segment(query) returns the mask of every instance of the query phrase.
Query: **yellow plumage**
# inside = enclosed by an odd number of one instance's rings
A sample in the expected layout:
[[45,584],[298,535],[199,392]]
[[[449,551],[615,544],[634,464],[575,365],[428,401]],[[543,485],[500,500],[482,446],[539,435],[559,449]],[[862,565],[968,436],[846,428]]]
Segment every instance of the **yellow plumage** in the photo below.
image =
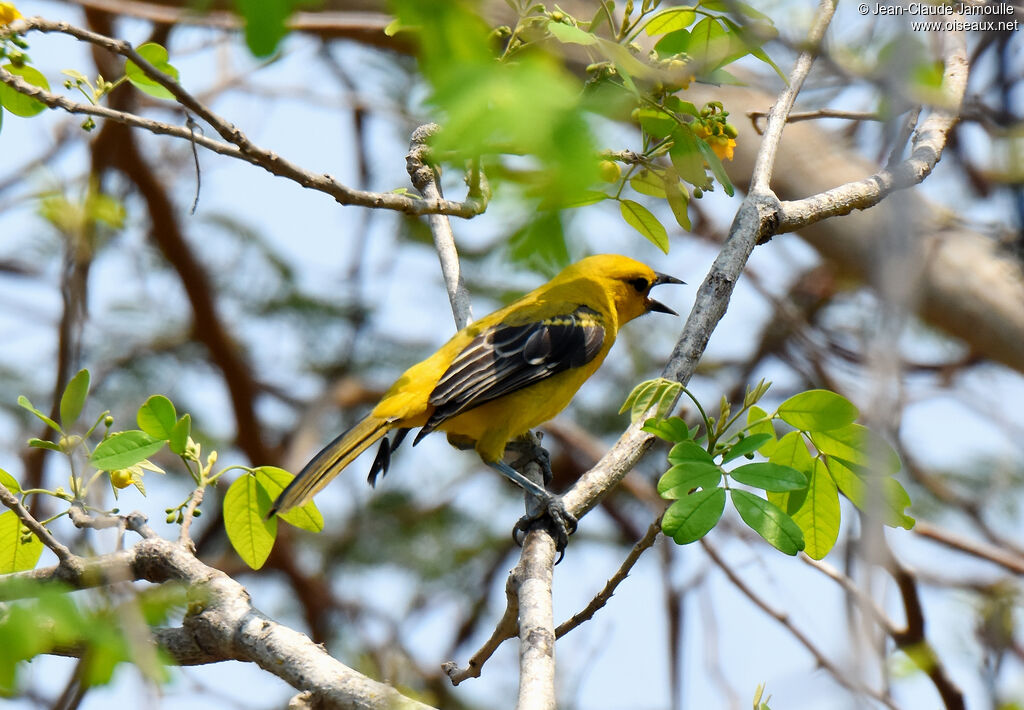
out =
[[[660,283],[681,283],[677,279],[658,274],[645,265],[622,255],[590,256],[566,268],[551,281],[458,332],[433,355],[408,369],[388,390],[370,414],[315,456],[276,501],[273,512],[283,512],[307,502],[357,456],[391,430],[423,427],[420,436],[435,429],[446,432],[450,442],[463,448],[471,445],[487,463],[509,474],[500,463],[507,443],[558,414],[603,361],[623,324],[649,311],[674,312],[648,296],[651,287]],[[385,467],[389,453],[385,440],[382,453]]]

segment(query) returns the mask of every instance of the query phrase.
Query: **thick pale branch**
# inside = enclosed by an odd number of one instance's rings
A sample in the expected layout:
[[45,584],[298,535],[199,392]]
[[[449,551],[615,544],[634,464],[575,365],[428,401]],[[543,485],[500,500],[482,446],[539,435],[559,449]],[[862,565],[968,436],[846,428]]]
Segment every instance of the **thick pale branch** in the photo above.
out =
[[[230,660],[248,661],[279,677],[297,689],[311,692],[323,707],[369,710],[431,710],[428,706],[403,696],[391,687],[368,678],[332,658],[322,646],[313,643],[307,636],[277,623],[254,608],[244,587],[221,571],[203,564],[182,545],[160,538],[146,538],[124,551],[82,560],[83,566],[78,570],[60,566],[9,576],[5,579],[59,580],[78,588],[97,587],[124,581],[125,569],[132,580],[160,583],[171,581],[180,582],[189,588],[189,612],[178,629],[156,629],[153,637],[179,664],[192,665]],[[0,600],[25,590],[16,585],[2,585],[0,589]],[[74,649],[57,649],[69,654]]]
[[215,113],[170,77],[159,71],[133,49],[130,43],[76,27],[68,23],[34,17],[14,22],[8,26],[7,32],[23,33],[31,31],[46,33],[61,33],[95,45],[132,61],[149,77],[168,90],[183,107],[209,124],[229,144],[235,146],[236,152],[231,152],[226,146],[195,135],[186,127],[171,129],[168,125],[149,121],[123,113],[77,103],[30,85],[7,72],[0,70],[0,80],[18,92],[37,99],[51,107],[115,120],[158,133],[192,140],[219,153],[240,158],[273,174],[293,181],[304,187],[328,194],[341,204],[394,210],[413,215],[440,213],[469,218],[480,214],[485,207],[484,202],[471,198],[462,203],[440,199],[436,200],[418,199],[396,193],[377,193],[350,188],[329,175],[310,172],[272,152],[256,145],[238,128]]
[[555,556],[554,538],[545,529],[536,529],[529,532],[524,541],[518,578],[520,661],[519,694],[516,710],[555,710],[555,670],[554,649],[555,641],[552,599],[552,581]]

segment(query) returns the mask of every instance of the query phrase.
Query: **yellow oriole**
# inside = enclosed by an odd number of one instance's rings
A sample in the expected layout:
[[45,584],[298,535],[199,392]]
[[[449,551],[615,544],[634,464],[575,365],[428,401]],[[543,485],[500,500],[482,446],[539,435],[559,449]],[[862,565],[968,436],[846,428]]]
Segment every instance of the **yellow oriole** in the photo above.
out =
[[[599,254],[570,265],[548,283],[458,332],[436,353],[405,371],[368,415],[329,444],[312,459],[276,499],[270,515],[305,504],[369,446],[384,438],[367,480],[373,485],[379,472],[387,473],[391,454],[410,428],[421,427],[413,445],[434,429],[447,432],[449,442],[460,448],[475,448],[483,461],[537,497],[559,527],[560,548],[576,523],[564,510],[561,500],[502,461],[507,443],[557,415],[602,363],[623,324],[652,310],[677,315],[673,310],[649,297],[650,288],[662,283],[684,283],[625,256]],[[392,429],[397,431],[393,443],[384,436]]]

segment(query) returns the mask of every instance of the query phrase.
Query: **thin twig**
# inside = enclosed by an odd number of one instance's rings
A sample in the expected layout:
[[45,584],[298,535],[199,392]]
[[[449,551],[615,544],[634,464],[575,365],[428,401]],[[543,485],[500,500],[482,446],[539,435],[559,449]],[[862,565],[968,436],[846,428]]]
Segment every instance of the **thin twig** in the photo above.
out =
[[646,550],[653,546],[661,530],[661,515],[657,519],[651,524],[645,534],[633,547],[617,571],[606,583],[602,590],[588,603],[586,607],[558,626],[555,630],[556,639],[560,638],[581,624],[591,619],[598,610],[604,606],[612,596],[620,583],[624,580]]
[[812,640],[794,624],[787,614],[772,607],[763,599],[741,578],[733,570],[720,555],[713,545],[704,538],[700,543],[711,559],[722,571],[734,586],[767,615],[774,619],[789,631],[792,636],[811,653],[817,663],[834,677],[838,683],[853,692],[867,695],[893,710],[897,710],[896,706],[890,698],[874,689],[848,677],[841,668],[827,658]]
[[194,544],[190,536],[190,528],[196,513],[203,500],[205,489],[204,487],[198,487],[192,491],[188,502],[183,512],[183,518],[180,529],[178,543],[183,545],[194,551]]
[[874,206],[893,192],[919,183],[929,175],[939,160],[951,131],[957,122],[967,84],[969,69],[967,59],[966,41],[963,33],[946,34],[948,45],[942,84],[943,108],[935,108],[915,134],[910,156],[893,168],[888,168],[866,178],[845,184],[806,198],[782,203],[777,233],[791,232],[830,217],[848,214],[856,209],[863,210]]
[[[946,710],[964,710],[966,706],[963,693],[950,677],[941,659],[926,638],[924,612],[914,575],[895,558],[886,545],[882,550],[886,557],[886,567],[894,579],[902,597],[906,621],[906,627],[891,635],[901,650],[913,649],[913,653],[909,654],[912,659],[930,679],[941,697]],[[882,546],[886,544],[883,537]]]
[[505,611],[491,635],[481,647],[470,659],[466,667],[461,669],[452,660],[441,665],[454,686],[466,679],[479,677],[483,666],[503,642],[518,635],[518,618],[519,612],[517,567],[507,578],[505,587],[506,601]]
[[140,512],[136,511],[126,515],[99,513],[89,513],[81,502],[76,502],[68,509],[68,517],[76,527],[82,529],[86,528],[97,530],[115,528],[131,530],[144,538],[154,538],[159,537],[154,530],[148,526],[146,516]]
[[[448,216],[443,214],[428,214],[428,221],[441,266],[446,288],[458,331],[467,326],[472,320],[471,302],[463,280],[453,232]],[[428,161],[428,140],[440,128],[435,124],[427,124],[417,128],[412,135],[407,161],[407,169],[414,186],[427,201],[443,201],[436,171]]]
[[[824,108],[815,110],[790,113],[787,117],[787,123],[791,123],[828,118],[858,121],[880,121],[884,120],[877,112],[870,112],[850,111]],[[760,135],[763,131],[758,120],[767,117],[769,112],[763,111],[748,111],[746,115],[750,118],[752,126]]]
[[45,527],[35,519],[16,497],[4,485],[0,484],[0,502],[13,511],[28,530],[35,534],[38,539],[57,556],[61,566],[70,566],[80,562],[80,558],[73,554],[70,549],[57,540]]
[[770,190],[769,185],[781,136],[788,117],[796,98],[809,72],[825,33],[833,17],[836,5],[835,0],[822,0],[819,4],[816,18],[806,40],[807,49],[799,54],[789,78],[788,86],[780,95],[768,113],[764,138],[756,160],[751,179],[751,192],[758,194],[768,194]]
[[4,70],[0,70],[0,81],[22,94],[32,97],[53,108],[106,118],[154,132],[182,138],[225,155],[240,158],[273,174],[296,182],[304,187],[328,194],[341,204],[396,210],[411,215],[440,213],[469,218],[484,212],[486,204],[472,197],[464,202],[418,199],[397,193],[377,193],[354,189],[339,182],[329,175],[310,172],[271,151],[255,145],[244,133],[193,96],[171,77],[161,72],[135,51],[130,43],[76,27],[68,23],[34,17],[10,23],[3,34],[37,31],[44,33],[62,33],[105,49],[132,61],[150,78],[169,91],[184,108],[204,120],[230,145],[222,144],[194,134],[188,127],[174,127],[103,107],[77,103],[29,84]]
[[981,559],[997,564],[1015,574],[1024,575],[1024,559],[1013,553],[979,541],[972,541],[951,533],[926,521],[918,520],[914,527],[913,532],[920,536],[931,540]]

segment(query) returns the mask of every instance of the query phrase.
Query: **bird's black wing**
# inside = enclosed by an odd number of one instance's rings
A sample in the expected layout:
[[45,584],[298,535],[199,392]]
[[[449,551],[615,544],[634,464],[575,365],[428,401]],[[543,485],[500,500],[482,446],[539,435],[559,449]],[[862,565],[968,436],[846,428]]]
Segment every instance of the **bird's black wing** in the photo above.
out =
[[445,421],[475,407],[568,369],[582,366],[592,360],[601,350],[605,333],[600,314],[584,306],[579,306],[572,312],[521,325],[500,324],[479,333],[453,361],[430,394],[428,402],[436,408],[415,439],[414,444]]

